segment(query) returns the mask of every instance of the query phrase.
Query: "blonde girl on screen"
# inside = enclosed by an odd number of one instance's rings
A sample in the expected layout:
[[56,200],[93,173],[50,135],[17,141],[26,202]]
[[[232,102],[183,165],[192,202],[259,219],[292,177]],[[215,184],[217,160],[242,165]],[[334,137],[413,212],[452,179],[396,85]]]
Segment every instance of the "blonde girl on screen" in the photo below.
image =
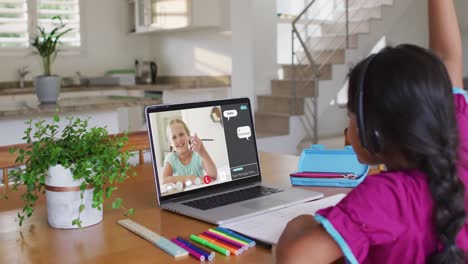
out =
[[217,179],[217,170],[213,161],[200,138],[196,134],[193,136],[190,135],[190,131],[185,122],[180,119],[173,119],[168,123],[167,130],[167,137],[172,151],[165,159],[163,173],[163,183],[175,183],[179,181],[185,183],[188,181],[192,183],[203,182],[203,177],[207,175],[213,179]]

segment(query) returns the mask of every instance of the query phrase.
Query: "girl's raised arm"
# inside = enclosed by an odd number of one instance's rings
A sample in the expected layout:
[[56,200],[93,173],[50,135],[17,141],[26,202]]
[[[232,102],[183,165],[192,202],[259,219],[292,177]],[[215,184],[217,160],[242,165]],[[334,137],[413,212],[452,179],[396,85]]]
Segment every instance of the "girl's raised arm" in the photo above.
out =
[[463,88],[463,57],[462,44],[459,26],[453,0],[428,0],[429,32],[429,41],[430,49],[438,55],[443,61],[447,69],[454,87]]

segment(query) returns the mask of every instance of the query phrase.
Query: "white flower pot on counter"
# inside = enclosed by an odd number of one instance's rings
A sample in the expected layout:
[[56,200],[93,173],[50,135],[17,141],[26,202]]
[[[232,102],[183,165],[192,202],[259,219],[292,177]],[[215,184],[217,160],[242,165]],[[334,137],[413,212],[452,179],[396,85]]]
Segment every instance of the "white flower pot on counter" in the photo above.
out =
[[48,76],[44,75],[35,77],[34,82],[36,93],[38,99],[41,104],[56,104],[59,96],[60,90],[60,82],[61,80],[59,76],[55,75]]
[[[74,180],[70,169],[66,169],[60,165],[49,167],[48,174],[45,180],[46,190],[46,197],[48,217],[48,222],[51,227],[65,229],[73,229],[79,227],[75,225],[72,225],[72,221],[78,217],[79,213],[79,208],[81,203],[80,194],[80,186],[83,180]],[[99,210],[91,207],[94,188],[87,188],[84,193],[83,203],[85,207],[84,211],[81,213],[80,218],[83,227],[94,225],[101,222],[103,217],[103,210]]]

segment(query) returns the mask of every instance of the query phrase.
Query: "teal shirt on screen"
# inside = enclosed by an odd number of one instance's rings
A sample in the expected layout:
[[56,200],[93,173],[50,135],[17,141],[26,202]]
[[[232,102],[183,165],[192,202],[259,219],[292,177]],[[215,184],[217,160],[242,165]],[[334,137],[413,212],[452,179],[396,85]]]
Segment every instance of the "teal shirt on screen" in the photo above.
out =
[[166,157],[165,161],[171,165],[173,169],[173,176],[180,176],[191,175],[200,176],[198,177],[204,176],[201,157],[195,152],[192,153],[192,158],[189,164],[185,165],[183,165],[180,161],[176,152],[172,152]]

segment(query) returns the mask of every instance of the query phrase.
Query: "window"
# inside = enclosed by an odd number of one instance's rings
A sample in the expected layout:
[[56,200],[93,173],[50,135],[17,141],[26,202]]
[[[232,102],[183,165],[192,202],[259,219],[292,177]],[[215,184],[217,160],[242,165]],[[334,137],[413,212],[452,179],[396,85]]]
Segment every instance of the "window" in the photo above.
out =
[[28,11],[27,7],[26,0],[0,0],[0,47],[27,47],[29,38],[28,31]]
[[61,41],[65,47],[81,47],[80,20],[80,15],[79,0],[0,0],[0,48],[22,48],[30,46],[30,39],[34,37],[37,33],[37,27],[44,27],[46,31],[50,31],[58,20],[51,20],[55,16],[60,16],[67,29],[69,28],[73,29],[62,37]]
[[50,31],[56,21],[52,21],[52,17],[59,16],[62,18],[62,22],[68,26],[65,27],[73,29],[61,38],[61,42],[66,46],[70,46],[79,47],[81,42],[80,35],[80,21],[79,0],[38,0],[38,4],[37,13],[38,20],[37,22],[40,27],[44,27],[46,31]]

